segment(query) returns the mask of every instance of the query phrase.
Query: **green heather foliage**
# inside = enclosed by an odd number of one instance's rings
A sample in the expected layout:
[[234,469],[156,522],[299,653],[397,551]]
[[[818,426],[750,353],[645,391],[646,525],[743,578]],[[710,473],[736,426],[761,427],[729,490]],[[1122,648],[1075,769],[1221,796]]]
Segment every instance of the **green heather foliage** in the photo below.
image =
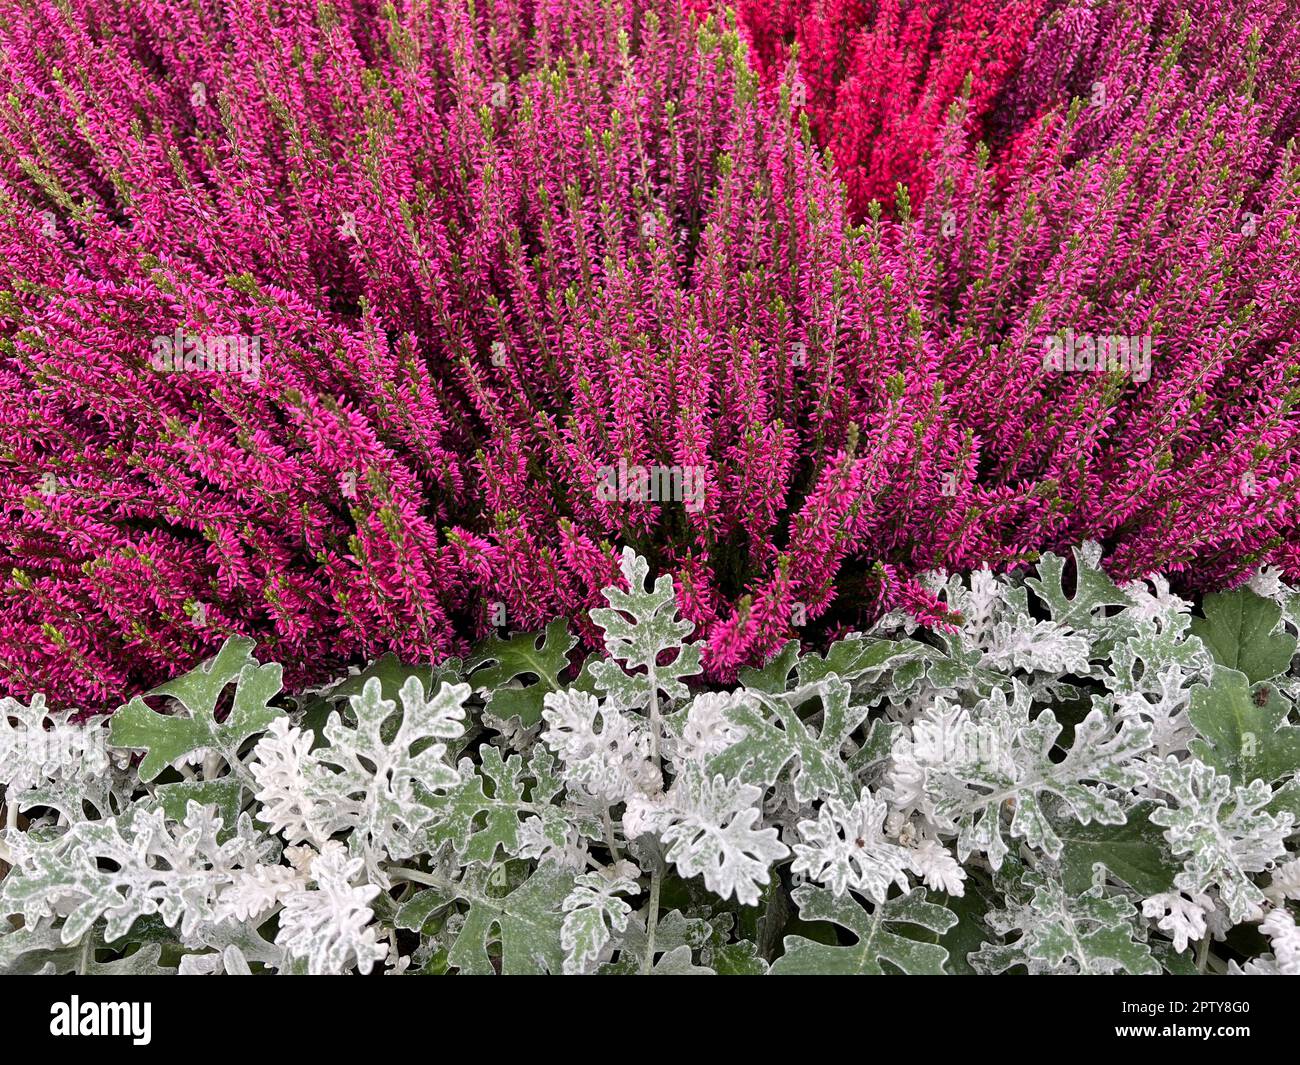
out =
[[793,643],[722,691],[702,683],[701,654],[669,580],[628,549],[606,607],[590,612],[606,650],[580,662],[564,622],[431,666],[404,666],[390,656],[323,688],[286,696],[279,666],[257,662],[251,642],[232,639],[205,665],[99,718],[49,710],[41,697],[0,702],[0,771],[9,817],[0,855],[12,868],[0,884],[0,970],[11,972],[744,974],[1296,972],[1299,962],[1300,725],[1296,721],[1300,595],[1264,570],[1246,588],[1206,597],[1197,615],[1158,578],[1118,586],[1098,568],[1099,548],[1087,543],[1069,560],[1046,554],[1033,574],[926,577],[956,621],[938,632],[897,613],[815,655]]

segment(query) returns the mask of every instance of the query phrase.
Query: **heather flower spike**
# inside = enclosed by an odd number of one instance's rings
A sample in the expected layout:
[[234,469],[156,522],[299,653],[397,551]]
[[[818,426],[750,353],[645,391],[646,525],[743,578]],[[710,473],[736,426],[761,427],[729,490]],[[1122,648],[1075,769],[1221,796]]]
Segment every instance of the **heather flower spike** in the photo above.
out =
[[0,0],[0,972],[206,974],[1294,974],[1300,971],[1300,318],[1299,22],[1292,0],[740,0],[433,0],[418,4]]
[[[633,546],[674,583],[710,679],[730,682],[788,642],[861,628],[896,610],[942,631],[956,622],[918,579],[929,570],[1002,572],[1088,539],[1105,546],[1105,570],[1118,585],[1164,572],[1177,596],[1238,586],[1264,566],[1294,582],[1297,447],[1295,161],[1300,31],[1285,1],[1100,5],[1073,0],[738,4],[737,23],[697,0],[495,5],[280,5],[240,19],[204,3],[184,15],[154,2],[2,0],[0,13],[0,457],[0,695],[100,704],[148,690],[216,653],[228,636],[251,637],[297,687],[394,652],[410,660],[463,654],[491,630],[526,634],[564,617],[590,652],[602,637],[585,619]],[[1072,669],[1078,645],[1036,620],[1002,632],[990,652]],[[496,710],[535,727],[550,675]]]

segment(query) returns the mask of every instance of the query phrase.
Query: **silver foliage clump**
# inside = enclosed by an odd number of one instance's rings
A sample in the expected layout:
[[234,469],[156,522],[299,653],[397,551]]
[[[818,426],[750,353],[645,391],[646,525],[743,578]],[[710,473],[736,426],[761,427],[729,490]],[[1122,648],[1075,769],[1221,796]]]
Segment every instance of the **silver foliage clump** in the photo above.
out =
[[[1299,972],[1300,673],[1300,595],[1269,574],[1193,608],[1158,577],[1119,587],[1100,569],[1094,544],[1066,559],[1045,554],[1033,574],[931,575],[928,587],[950,610],[950,623],[926,633],[898,614],[815,655],[793,641],[727,691],[705,688],[692,623],[680,617],[673,582],[625,549],[621,583],[591,615],[605,650],[581,663],[563,621],[540,634],[489,640],[466,660],[407,667],[390,658],[298,697],[281,692],[279,666],[257,662],[250,641],[231,639],[210,662],[101,718],[0,700],[0,772],[6,816],[0,850],[0,972],[617,974]],[[1252,923],[1268,952],[1244,958],[1226,944],[1229,931]],[[813,941],[790,927],[794,917],[835,932]]]

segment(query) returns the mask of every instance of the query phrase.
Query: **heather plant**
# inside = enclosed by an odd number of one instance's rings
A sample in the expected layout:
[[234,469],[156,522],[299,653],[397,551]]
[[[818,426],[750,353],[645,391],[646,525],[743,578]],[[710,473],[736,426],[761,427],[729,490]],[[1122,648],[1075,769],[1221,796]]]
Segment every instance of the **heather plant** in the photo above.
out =
[[[743,0],[734,7],[755,68],[769,84],[779,84],[793,65],[792,103],[805,111],[818,143],[827,147],[848,190],[853,216],[863,218],[877,199],[889,207],[900,182],[917,205],[928,195],[935,177],[932,166],[952,102],[965,100],[964,134],[970,146],[982,141],[996,168],[1013,167],[1037,124],[1055,119],[1076,97],[1088,101],[1087,133],[1074,138],[1070,149],[1077,154],[1111,147],[1121,130],[1114,120],[1133,91],[1131,73],[1142,65],[1154,69],[1166,61],[1170,35],[1183,34],[1183,77],[1212,91],[1223,74],[1219,50],[1240,50],[1255,37],[1257,50],[1250,59],[1250,89],[1266,107],[1262,133],[1280,147],[1297,131],[1300,69],[1293,51],[1297,38],[1293,6],[1284,0],[1248,5],[1207,0],[1024,0],[996,5],[979,0],[936,0],[907,4],[892,0],[837,0],[811,5],[787,1]],[[700,15],[720,8],[710,0],[683,0]]]
[[[791,86],[793,104],[804,108],[817,141],[831,152],[856,216],[864,216],[873,200],[891,203],[898,183],[906,185],[915,204],[925,198],[930,178],[927,158],[942,134],[949,104],[964,93],[968,101],[966,132],[974,143],[1015,80],[1048,0],[1022,0],[994,3],[983,0],[924,0],[918,4],[894,0],[833,0],[813,5],[797,0],[742,0],[734,6],[757,71],[769,82],[780,83],[792,61],[798,70]],[[710,0],[686,0],[696,10],[705,14],[719,7]]]
[[250,640],[231,640],[205,665],[90,721],[9,698],[0,703],[0,770],[9,817],[1,856],[14,867],[0,883],[0,971],[17,972],[608,974],[1300,973],[1300,723],[1300,594],[1265,569],[1246,588],[1206,597],[1199,615],[1160,578],[1116,585],[1098,566],[1099,546],[1087,543],[1067,561],[1047,553],[1032,574],[925,575],[924,585],[963,619],[947,634],[928,632],[902,611],[813,655],[792,643],[727,689],[699,685],[702,654],[669,576],[648,583],[647,561],[625,549],[618,579],[589,618],[604,646],[579,664],[562,621],[543,634],[489,642],[468,658],[409,668],[390,658],[292,699],[282,693],[280,667],[256,661]]
[[1255,25],[1257,5],[1189,9],[1171,25],[1144,29],[1147,50],[1112,57],[1104,98],[1067,100],[1037,66],[1043,102],[998,167],[977,139],[984,89],[957,90],[932,148],[920,207],[906,189],[853,225],[846,190],[798,101],[796,64],[766,83],[733,28],[666,3],[536,2],[324,5],[0,0],[0,360],[0,685],[20,699],[111,703],[199,661],[234,636],[255,637],[296,689],[393,650],[409,661],[467,654],[473,636],[534,631],[562,616],[589,647],[602,632],[588,617],[627,545],[676,582],[680,613],[699,633],[704,674],[728,682],[794,637],[821,643],[897,608],[944,629],[961,623],[918,575],[933,569],[1010,568],[1091,537],[1118,581],[1164,571],[1181,590],[1238,585],[1267,562],[1300,576],[1295,546],[1297,162],[1287,142],[1297,47]]
[[[1018,136],[1074,97],[1088,101],[1091,133],[1079,141],[1077,150],[1099,151],[1114,144],[1119,127],[1114,120],[1131,98],[1131,85],[1126,76],[1135,66],[1155,69],[1165,62],[1166,42],[1172,33],[1182,37],[1182,75],[1189,84],[1201,84],[1209,94],[1221,90],[1223,77],[1238,81],[1260,110],[1259,135],[1280,148],[1296,133],[1300,110],[1296,91],[1300,76],[1300,65],[1293,49],[1298,37],[1293,5],[1281,0],[1246,5],[1205,0],[1130,0],[1124,3],[1099,3],[1094,0],[1052,0],[1044,9],[1017,73],[991,112],[986,133],[992,143],[1013,146]],[[1224,52],[1244,54],[1247,69],[1234,75],[1220,61]]]

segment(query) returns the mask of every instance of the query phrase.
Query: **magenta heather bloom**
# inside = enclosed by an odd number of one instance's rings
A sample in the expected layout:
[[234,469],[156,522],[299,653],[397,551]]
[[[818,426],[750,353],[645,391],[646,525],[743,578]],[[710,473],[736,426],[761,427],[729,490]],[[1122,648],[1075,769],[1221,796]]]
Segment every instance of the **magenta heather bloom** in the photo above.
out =
[[[835,631],[898,605],[940,624],[945,611],[914,578],[930,567],[1009,566],[1090,537],[1101,541],[1117,576],[1180,571],[1190,585],[1232,584],[1268,559],[1300,574],[1296,545],[1298,182],[1293,154],[1300,44],[1273,4],[1186,4],[1154,23],[1127,9],[1095,31],[1081,2],[1043,20],[1011,85],[997,165],[979,144],[959,85],[923,166],[924,208],[913,211],[907,194],[853,228],[844,186],[789,105],[793,68],[766,84],[750,68],[739,35],[669,3],[536,2],[351,5],[0,0],[5,105],[0,113],[0,508],[0,688],[106,699],[179,670],[239,631],[306,676],[391,649],[412,660],[455,651],[495,624],[526,631],[596,603],[626,543],[675,576],[720,677],[798,632]],[[1095,42],[1120,30],[1142,46],[1108,53]],[[1046,65],[1047,35],[1080,53]],[[1080,77],[1105,86],[1071,106]]]

